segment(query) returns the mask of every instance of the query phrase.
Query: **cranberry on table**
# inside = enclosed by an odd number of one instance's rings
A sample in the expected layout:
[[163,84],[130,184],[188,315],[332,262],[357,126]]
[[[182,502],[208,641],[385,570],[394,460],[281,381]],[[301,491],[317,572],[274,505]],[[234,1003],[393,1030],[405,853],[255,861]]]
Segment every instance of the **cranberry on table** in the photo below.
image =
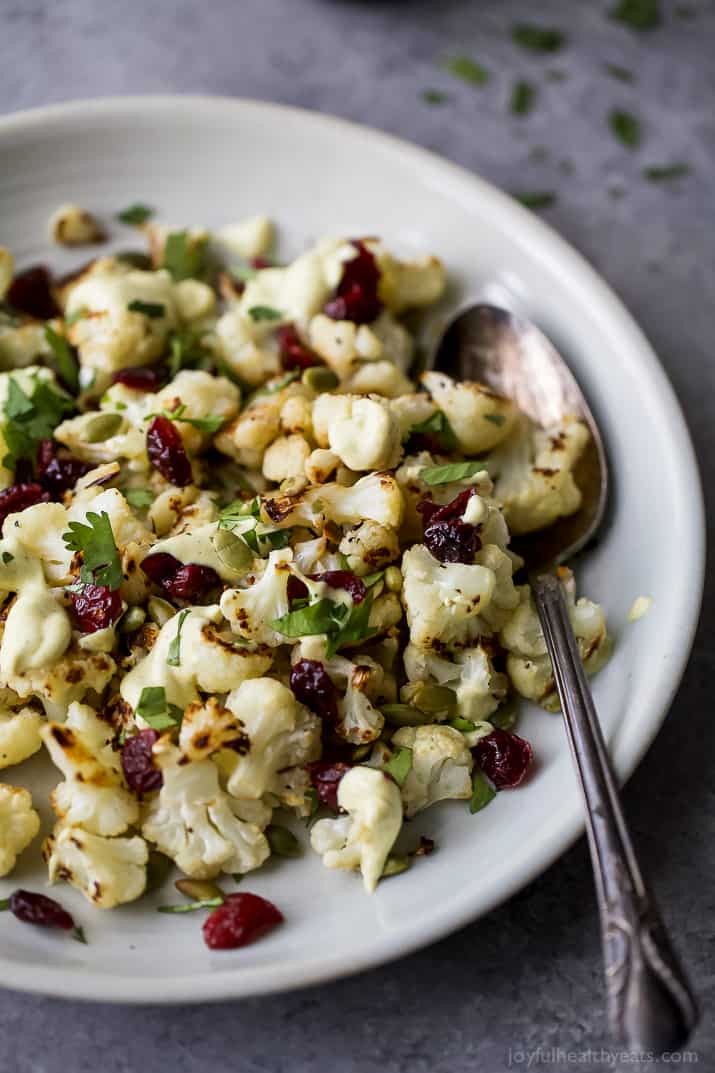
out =
[[320,802],[335,812],[339,811],[337,795],[340,782],[345,774],[350,770],[351,765],[347,763],[338,761],[331,762],[327,761],[318,761],[307,764],[306,766],[312,785],[316,791]]
[[42,265],[35,265],[15,275],[5,296],[7,302],[14,310],[39,320],[46,320],[59,315],[60,311],[54,299],[52,292],[52,281],[48,269]]
[[338,286],[336,296],[325,305],[324,312],[328,317],[337,320],[349,320],[360,324],[373,322],[382,311],[382,303],[378,295],[380,272],[374,256],[361,240],[353,240],[358,255],[344,264],[342,277]]
[[310,575],[311,580],[321,581],[333,588],[339,588],[348,592],[356,605],[364,600],[366,593],[366,588],[363,580],[350,571],[340,570],[332,570]]
[[59,928],[65,930],[70,930],[74,928],[74,921],[68,912],[56,901],[44,895],[26,890],[18,889],[10,895],[8,909],[21,921],[39,926]]
[[338,718],[338,696],[337,691],[322,663],[318,660],[302,659],[292,667],[290,675],[290,687],[297,699],[326,722],[336,723]]
[[50,497],[41,484],[34,482],[14,484],[10,487],[0,491],[0,530],[8,515],[21,511],[40,502],[48,502]]
[[179,487],[184,487],[193,481],[192,469],[179,432],[174,423],[168,418],[159,414],[150,423],[146,437],[148,457],[151,463],[167,481]]
[[64,491],[74,487],[78,479],[86,474],[90,470],[90,465],[64,451],[60,454],[54,441],[50,439],[41,440],[38,450],[37,468],[39,481],[48,493],[55,499],[60,499]]
[[166,378],[166,371],[160,367],[137,366],[139,367],[129,367],[116,371],[112,377],[113,383],[118,383],[135,390],[150,392],[157,390],[162,385]]
[[122,601],[118,590],[113,590],[106,586],[100,586],[92,584],[83,584],[80,589],[70,592],[72,614],[76,624],[83,633],[92,633],[110,626],[119,619],[123,612]]
[[244,946],[256,940],[284,921],[284,917],[279,909],[270,901],[249,892],[242,892],[228,895],[222,905],[215,909],[205,921],[202,928],[205,942],[210,949],[233,949]]
[[138,795],[160,789],[163,784],[163,775],[161,771],[155,764],[153,754],[153,746],[160,736],[156,730],[149,728],[141,731],[125,740],[121,753],[121,762],[124,776],[128,786]]
[[523,781],[533,761],[533,749],[530,743],[517,735],[502,729],[497,728],[487,736],[479,740],[472,751],[477,764],[497,790],[516,787]]

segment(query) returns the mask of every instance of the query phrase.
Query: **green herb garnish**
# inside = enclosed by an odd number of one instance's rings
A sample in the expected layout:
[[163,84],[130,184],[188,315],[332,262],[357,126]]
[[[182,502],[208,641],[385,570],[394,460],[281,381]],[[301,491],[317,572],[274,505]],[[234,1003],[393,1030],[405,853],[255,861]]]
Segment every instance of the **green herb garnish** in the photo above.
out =
[[411,749],[406,747],[400,747],[395,751],[387,762],[382,766],[382,770],[391,776],[400,787],[403,786],[412,768],[413,753]]
[[604,65],[604,70],[610,75],[620,81],[627,83],[632,83],[634,79],[633,73],[627,68],[620,65],[608,63]]
[[165,242],[163,258],[163,267],[167,269],[175,281],[201,278],[205,273],[207,265],[207,239],[202,237],[196,238],[190,238],[187,230],[170,233]]
[[661,24],[661,17],[659,0],[620,0],[609,13],[610,18],[617,20],[638,31],[644,31],[656,28]]
[[74,926],[71,933],[73,939],[87,946],[87,940],[83,928],[80,926]]
[[292,610],[270,623],[272,628],[287,637],[297,637],[323,634],[327,636],[326,654],[329,659],[341,645],[362,641],[374,635],[377,631],[369,627],[369,619],[373,599],[369,593],[362,602],[351,607],[325,598],[319,600],[311,604],[296,606],[300,601],[294,601]]
[[148,206],[140,203],[135,203],[117,214],[117,219],[128,225],[138,226],[146,222],[153,214],[154,210]]
[[457,446],[457,439],[446,415],[440,409],[425,420],[414,425],[409,429],[408,438],[413,435],[426,435],[434,438],[445,452],[455,450]]
[[10,375],[8,383],[8,393],[5,403],[3,433],[7,448],[7,453],[2,461],[3,466],[13,470],[19,459],[26,458],[34,462],[37,446],[41,440],[52,437],[55,428],[74,407],[69,397],[56,391],[45,381],[36,378],[31,396],[26,395],[15,378]]
[[496,796],[496,792],[489,783],[484,775],[481,771],[474,771],[472,779],[472,794],[469,805],[469,811],[473,814],[479,811],[488,805]]
[[9,909],[10,899],[8,898],[0,899],[0,911],[5,911]]
[[271,321],[280,320],[283,316],[282,312],[272,307],[264,305],[257,305],[249,308],[248,313],[254,322]]
[[287,373],[278,381],[264,385],[256,390],[250,397],[248,403],[260,397],[277,393],[296,380],[300,378],[300,370],[296,369]]
[[472,477],[485,469],[485,463],[481,460],[471,462],[463,462],[427,467],[421,470],[419,476],[422,481],[431,486],[444,484],[467,479]]
[[86,516],[87,524],[74,521],[69,523],[69,531],[63,534],[62,538],[68,550],[82,553],[83,557],[80,573],[80,579],[83,583],[109,587],[114,590],[118,589],[122,580],[122,568],[108,513],[88,512]]
[[690,165],[683,163],[676,163],[676,164],[661,166],[650,166],[644,169],[643,174],[648,181],[655,182],[667,181],[687,176],[690,172]]
[[180,726],[183,716],[183,710],[178,706],[167,702],[165,688],[160,686],[149,686],[142,689],[136,711],[136,715],[142,717],[154,730],[162,730]]
[[48,324],[46,324],[44,330],[45,339],[52,351],[54,357],[55,369],[58,375],[70,391],[76,393],[79,388],[79,374],[77,360],[70,345],[67,340]]
[[458,716],[451,720],[448,725],[457,730],[463,733],[469,733],[476,730],[476,724],[472,721]]
[[207,434],[212,435],[225,423],[226,418],[219,415],[212,415],[202,418],[193,418],[184,416],[186,410],[186,406],[182,404],[174,410],[162,410],[160,414],[155,413],[151,413],[145,416],[145,421],[157,416],[163,416],[175,422],[182,422],[190,425],[200,431]]
[[525,207],[529,209],[534,210],[549,208],[556,202],[556,193],[545,191],[537,192],[521,192],[513,193],[513,197]]
[[522,23],[515,25],[512,29],[512,40],[521,47],[536,52],[554,52],[560,50],[565,41],[564,34],[557,29]]
[[155,496],[153,492],[147,488],[130,488],[123,491],[124,499],[133,507],[142,509],[150,506],[154,500]]
[[3,550],[2,557],[2,562],[6,565],[13,561],[15,557],[13,554]]
[[224,362],[204,347],[201,341],[202,333],[190,328],[186,327],[177,330],[170,335],[169,342],[170,352],[168,362],[169,375],[172,380],[181,369],[200,369],[207,370]]
[[168,665],[176,667],[181,665],[180,647],[181,645],[181,632],[186,618],[189,614],[189,610],[185,609],[180,612],[178,617],[176,633],[169,646],[168,653],[166,661]]
[[260,518],[260,497],[256,496],[250,500],[234,500],[222,509],[219,514],[218,523],[218,528],[223,529],[233,530],[239,523],[244,521],[247,517]]
[[618,109],[614,109],[609,113],[608,120],[610,128],[615,136],[628,148],[635,148],[640,144],[641,138],[640,122],[634,114]]
[[513,88],[510,103],[510,109],[513,115],[526,115],[531,112],[535,103],[537,91],[533,84],[523,80],[516,82]]
[[225,900],[223,896],[215,896],[217,897],[172,905],[158,906],[157,912],[172,914],[193,912],[201,909],[213,909],[222,906]]
[[234,265],[230,270],[232,276],[242,282],[248,282],[256,277],[259,271],[249,265]]
[[157,319],[166,316],[166,308],[162,303],[145,302],[139,299],[134,299],[128,305],[128,310],[134,312],[142,314],[152,319]]
[[448,102],[450,98],[448,94],[440,90],[427,88],[429,89],[422,90],[420,95],[422,100],[426,103],[432,105],[442,105]]
[[373,637],[378,631],[368,625],[373,602],[373,595],[369,592],[361,603],[353,605],[349,610],[347,617],[341,621],[336,632],[328,635],[326,650],[326,658],[331,658],[340,647],[346,644],[358,643]]
[[487,69],[467,55],[459,55],[445,59],[443,66],[445,70],[457,78],[472,85],[483,85],[488,82],[489,76]]

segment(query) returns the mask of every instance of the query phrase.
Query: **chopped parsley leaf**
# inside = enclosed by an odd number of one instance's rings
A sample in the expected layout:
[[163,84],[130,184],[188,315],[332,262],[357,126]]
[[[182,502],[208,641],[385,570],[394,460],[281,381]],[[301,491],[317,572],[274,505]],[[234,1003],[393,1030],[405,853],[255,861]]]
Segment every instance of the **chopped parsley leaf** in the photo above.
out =
[[483,461],[472,461],[470,462],[462,462],[426,467],[421,470],[419,476],[427,485],[432,486],[468,479],[487,468]]
[[409,429],[408,438],[414,435],[422,435],[433,438],[444,451],[456,450],[457,446],[457,439],[446,415],[443,411],[438,410],[427,419],[414,425]]
[[524,116],[530,113],[534,106],[537,92],[536,88],[530,83],[524,80],[520,80],[515,83],[512,92],[510,104],[510,109],[512,114]]
[[178,282],[187,279],[200,279],[205,273],[207,265],[207,239],[203,237],[190,237],[187,230],[170,233],[167,237],[164,248],[163,265],[170,273],[173,279]]
[[7,449],[1,465],[13,470],[18,461],[25,458],[34,462],[37,448],[41,440],[51,438],[56,427],[74,407],[72,400],[52,387],[44,380],[36,379],[30,396],[26,395],[15,377],[11,375],[8,381],[8,391],[4,409],[3,433]]
[[183,710],[176,705],[167,702],[165,688],[160,686],[149,686],[142,689],[136,710],[136,714],[145,720],[154,730],[163,730],[179,726],[183,718]]
[[71,313],[65,315],[65,325],[69,327],[73,326],[77,322],[90,316],[90,311],[85,307],[80,307],[80,308]]
[[249,308],[248,313],[254,322],[271,321],[280,320],[283,316],[282,312],[272,307],[264,305],[257,305]]
[[154,210],[148,206],[140,203],[134,203],[117,214],[117,219],[128,225],[135,226],[139,226],[146,222],[153,214]]
[[690,172],[690,166],[684,163],[676,163],[676,164],[661,166],[651,166],[644,169],[643,174],[648,181],[655,182],[667,181],[687,176]]
[[512,38],[514,42],[524,49],[537,52],[554,52],[560,50],[565,41],[564,34],[557,29],[538,26],[531,24],[522,23],[515,25],[512,29]]
[[488,805],[496,796],[496,792],[489,783],[483,773],[479,770],[475,770],[472,779],[472,794],[469,805],[470,814],[474,814]]
[[657,28],[661,23],[661,16],[659,0],[620,0],[609,12],[610,18],[621,22],[637,31],[645,31]]
[[444,69],[455,77],[469,84],[481,86],[488,82],[489,76],[487,69],[467,55],[461,55],[447,58],[444,62]]
[[631,113],[617,109],[613,109],[609,114],[608,119],[609,125],[613,133],[623,144],[629,148],[635,148],[640,144],[641,138],[641,133],[639,120]]
[[69,551],[82,552],[83,558],[80,574],[80,579],[83,583],[109,587],[114,590],[118,589],[122,580],[122,569],[109,517],[105,510],[100,514],[89,511],[86,516],[87,524],[75,521],[69,522],[69,531],[63,534],[62,538]]
[[422,100],[427,104],[439,106],[449,102],[450,98],[448,94],[440,90],[428,88],[423,90],[420,95]]

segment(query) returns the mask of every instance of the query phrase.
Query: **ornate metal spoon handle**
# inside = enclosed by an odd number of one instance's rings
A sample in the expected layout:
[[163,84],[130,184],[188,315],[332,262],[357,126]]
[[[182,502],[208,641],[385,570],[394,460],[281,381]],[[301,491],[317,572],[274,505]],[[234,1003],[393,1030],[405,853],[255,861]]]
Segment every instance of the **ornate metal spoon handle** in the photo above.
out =
[[588,684],[579,655],[560,583],[553,575],[543,575],[533,582],[534,595],[552,665],[572,754],[575,761],[586,806],[586,825],[596,884],[602,931],[609,1018],[614,1036],[633,1051],[660,1053],[677,1050],[686,1042],[698,1019],[697,1005],[673,950],[652,896],[646,886],[627,829],[615,781]]

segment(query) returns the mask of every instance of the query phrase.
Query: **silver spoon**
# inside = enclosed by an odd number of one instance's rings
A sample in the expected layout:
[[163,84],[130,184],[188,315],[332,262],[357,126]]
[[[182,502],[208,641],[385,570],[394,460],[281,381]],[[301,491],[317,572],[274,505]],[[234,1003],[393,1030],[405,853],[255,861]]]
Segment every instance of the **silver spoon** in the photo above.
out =
[[546,336],[533,324],[493,305],[479,304],[462,311],[449,325],[436,350],[431,367],[460,379],[478,381],[514,401],[532,419],[543,426],[557,422],[566,414],[578,414],[588,425],[592,437],[574,476],[584,496],[580,510],[540,533],[527,534],[511,544],[524,557],[551,661],[568,737],[586,807],[586,826],[596,884],[601,925],[609,1019],[613,1035],[630,1050],[657,1055],[682,1048],[697,1023],[698,1011],[692,991],[674,953],[653,898],[642,875],[623,814],[615,778],[570,623],[562,589],[552,569],[580,551],[594,537],[603,520],[608,496],[608,467],[603,442],[593,416],[570,370]]

